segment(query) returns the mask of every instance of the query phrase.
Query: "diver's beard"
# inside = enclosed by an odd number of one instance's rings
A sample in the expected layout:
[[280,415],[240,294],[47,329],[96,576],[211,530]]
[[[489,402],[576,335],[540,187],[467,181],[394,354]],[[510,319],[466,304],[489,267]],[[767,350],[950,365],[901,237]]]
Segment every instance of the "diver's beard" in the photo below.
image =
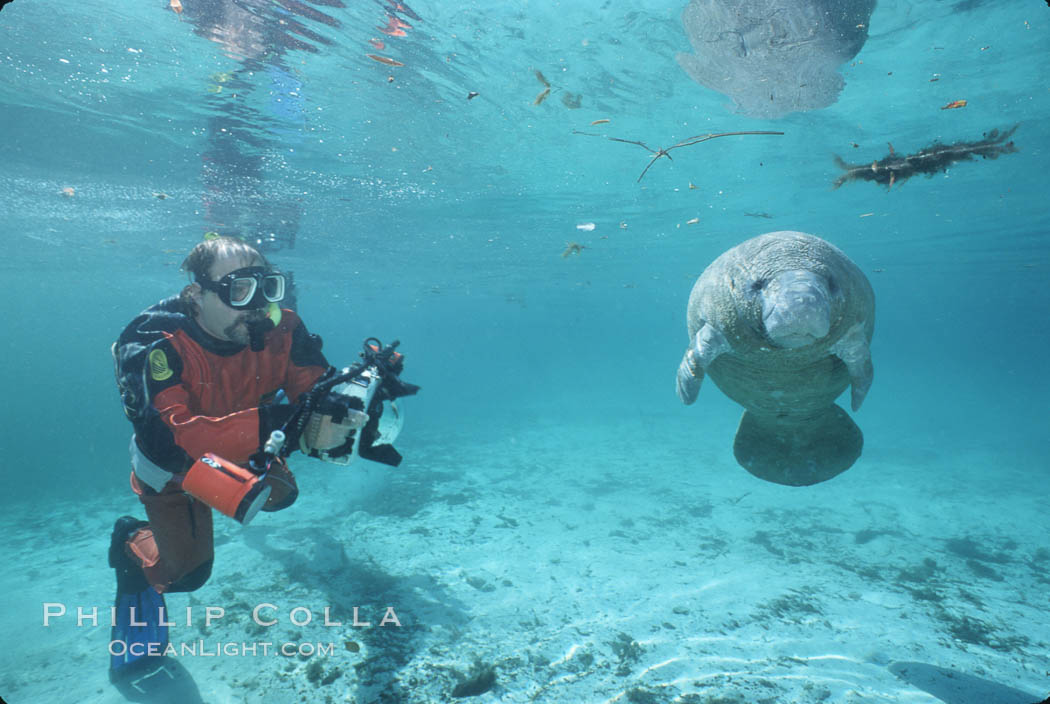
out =
[[242,345],[247,345],[250,343],[249,322],[260,319],[266,316],[259,316],[245,315],[226,327],[223,331],[225,337],[233,342]]
[[246,320],[240,320],[226,327],[223,331],[224,336],[231,341],[238,344],[247,345],[249,342],[249,338]]

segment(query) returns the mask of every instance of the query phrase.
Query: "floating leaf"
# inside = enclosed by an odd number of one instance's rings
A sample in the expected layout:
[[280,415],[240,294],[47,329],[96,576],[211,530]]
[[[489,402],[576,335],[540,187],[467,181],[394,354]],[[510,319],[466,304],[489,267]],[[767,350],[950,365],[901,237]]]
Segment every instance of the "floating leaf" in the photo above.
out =
[[367,54],[366,56],[371,59],[378,62],[388,65],[397,67],[401,67],[405,65],[403,63],[388,57],[381,56],[373,54]]

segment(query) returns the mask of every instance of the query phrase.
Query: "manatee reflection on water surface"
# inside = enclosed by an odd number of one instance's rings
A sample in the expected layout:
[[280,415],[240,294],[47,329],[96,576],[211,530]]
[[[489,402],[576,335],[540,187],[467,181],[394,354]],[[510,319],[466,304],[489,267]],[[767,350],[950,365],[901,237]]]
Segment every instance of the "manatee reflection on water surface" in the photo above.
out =
[[684,30],[696,54],[678,54],[679,65],[698,83],[733,98],[736,112],[754,117],[777,118],[789,113],[823,108],[835,103],[844,83],[837,67],[853,58],[863,46],[868,36],[868,23],[875,6],[875,0],[692,0],[683,13]]

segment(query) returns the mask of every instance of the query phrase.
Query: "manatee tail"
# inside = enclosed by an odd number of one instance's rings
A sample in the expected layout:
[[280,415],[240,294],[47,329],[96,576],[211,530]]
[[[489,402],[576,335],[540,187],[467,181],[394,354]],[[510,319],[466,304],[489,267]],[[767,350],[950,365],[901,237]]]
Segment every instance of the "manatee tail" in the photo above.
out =
[[828,480],[849,468],[860,456],[863,444],[863,436],[859,428],[843,409],[834,404],[819,416],[803,419],[791,418],[785,419],[759,416],[747,410],[743,415],[734,441],[734,454],[739,464],[756,477],[767,481],[790,486],[808,486]]

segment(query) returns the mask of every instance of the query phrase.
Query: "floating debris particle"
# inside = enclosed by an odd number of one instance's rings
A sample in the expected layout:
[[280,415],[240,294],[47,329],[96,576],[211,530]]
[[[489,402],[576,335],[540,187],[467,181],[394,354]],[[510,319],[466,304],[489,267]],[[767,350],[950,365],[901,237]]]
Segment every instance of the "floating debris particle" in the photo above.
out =
[[357,642],[351,641],[347,641],[345,644],[346,649],[351,652],[355,653],[360,652],[361,648]]
[[592,222],[585,223],[581,223],[576,225],[577,230],[585,231],[589,232],[594,230],[596,228],[596,224]]
[[606,124],[610,122],[610,120],[608,119],[603,118],[601,119],[597,119],[591,122],[590,123],[591,126],[602,124]]
[[689,181],[688,186],[690,190],[695,190],[699,188],[694,184],[691,181],[690,183]]
[[170,0],[169,5],[171,9],[177,14],[181,14],[183,11],[183,7],[180,0]]
[[627,229],[628,225],[627,222],[624,221],[619,224],[620,229]]
[[693,225],[698,224],[699,220],[698,216],[686,221],[687,226],[688,225]]
[[61,194],[67,198],[75,196],[75,189],[72,187],[63,187],[61,190]]
[[393,15],[388,15],[388,22],[386,26],[380,27],[375,27],[388,36],[401,37],[408,36],[404,29],[411,29],[413,26]]
[[550,89],[550,84],[540,70],[535,70],[534,72],[537,79],[541,84]]
[[468,101],[473,99],[479,96],[480,95],[478,92],[474,91],[470,91],[467,96]]
[[967,100],[963,99],[955,100],[941,107],[942,110],[951,109],[955,109],[965,107],[967,104]]
[[581,107],[582,98],[582,94],[574,94],[570,92],[565,92],[561,98],[563,105],[570,109],[577,109]]
[[397,67],[401,67],[405,65],[403,63],[391,58],[374,54],[367,54],[366,56],[371,59],[380,63],[388,65]]
[[859,216],[859,217],[863,218],[872,216],[875,214],[872,212],[867,212],[869,213],[864,213]]
[[545,99],[549,96],[551,88],[547,87],[536,96],[533,102],[533,105],[537,106],[543,103]]
[[169,197],[168,194],[161,192],[153,192],[152,195],[156,198],[160,200],[164,200]]
[[380,50],[385,50],[385,44],[382,40],[372,37],[374,38],[370,38],[369,42],[375,49]]
[[586,248],[585,246],[575,242],[571,242],[566,244],[567,245],[561,256],[562,258],[566,258],[572,254],[580,254],[582,250]]

